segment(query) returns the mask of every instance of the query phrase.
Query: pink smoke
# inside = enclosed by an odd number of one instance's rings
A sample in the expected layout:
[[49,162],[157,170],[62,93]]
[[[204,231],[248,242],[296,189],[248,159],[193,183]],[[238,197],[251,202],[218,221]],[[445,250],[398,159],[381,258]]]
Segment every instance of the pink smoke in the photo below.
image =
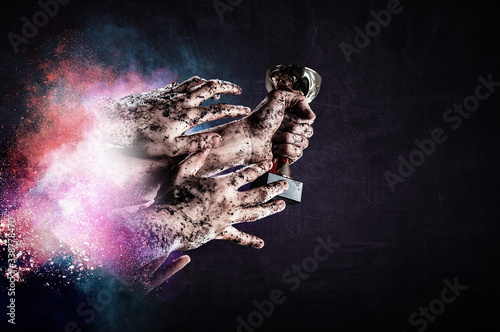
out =
[[4,199],[17,203],[17,207],[1,220],[0,229],[2,242],[6,237],[8,217],[16,221],[17,256],[23,264],[21,270],[27,270],[46,263],[59,254],[69,252],[80,260],[80,269],[91,268],[116,259],[124,254],[121,250],[123,243],[118,242],[112,220],[106,217],[106,212],[121,203],[109,198],[118,199],[123,196],[122,189],[126,179],[120,178],[120,168],[113,163],[113,156],[107,153],[96,129],[96,115],[99,110],[91,101],[102,98],[119,99],[129,94],[147,91],[163,86],[177,79],[177,75],[164,68],[153,71],[150,75],[144,75],[133,68],[124,73],[110,67],[105,67],[90,57],[71,56],[65,46],[60,46],[54,59],[41,64],[40,68],[43,73],[42,84],[26,81],[28,115],[23,119],[16,133],[16,143],[10,151],[10,172],[18,178],[13,189]]

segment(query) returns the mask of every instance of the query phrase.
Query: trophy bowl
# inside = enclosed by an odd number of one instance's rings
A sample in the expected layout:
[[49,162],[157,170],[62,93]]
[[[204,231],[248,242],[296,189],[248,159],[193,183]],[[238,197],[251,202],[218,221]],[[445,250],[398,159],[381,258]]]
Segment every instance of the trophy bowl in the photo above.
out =
[[315,71],[307,67],[292,65],[278,65],[267,70],[266,75],[266,88],[268,92],[277,89],[291,91],[302,95],[306,97],[308,104],[318,95],[322,79],[320,75]]

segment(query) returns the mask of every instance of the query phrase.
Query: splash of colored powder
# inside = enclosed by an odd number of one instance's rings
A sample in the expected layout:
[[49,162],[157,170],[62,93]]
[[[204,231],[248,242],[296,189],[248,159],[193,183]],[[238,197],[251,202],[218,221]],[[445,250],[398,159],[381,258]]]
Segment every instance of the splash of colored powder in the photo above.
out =
[[17,132],[16,146],[11,149],[11,173],[22,173],[13,190],[3,198],[16,206],[1,220],[0,227],[1,240],[6,246],[9,230],[9,220],[15,222],[16,255],[19,271],[26,271],[70,252],[79,269],[90,269],[122,255],[112,229],[112,221],[104,217],[106,211],[125,204],[123,189],[128,180],[122,175],[124,166],[114,161],[114,155],[106,149],[96,123],[96,116],[99,109],[93,101],[106,98],[119,99],[129,94],[147,91],[166,85],[178,77],[167,69],[154,70],[150,75],[144,75],[133,68],[125,73],[118,73],[114,68],[104,67],[90,57],[68,56],[65,48],[61,45],[52,61],[48,61],[40,66],[44,76],[39,84],[33,81],[26,82],[28,115],[23,120]]

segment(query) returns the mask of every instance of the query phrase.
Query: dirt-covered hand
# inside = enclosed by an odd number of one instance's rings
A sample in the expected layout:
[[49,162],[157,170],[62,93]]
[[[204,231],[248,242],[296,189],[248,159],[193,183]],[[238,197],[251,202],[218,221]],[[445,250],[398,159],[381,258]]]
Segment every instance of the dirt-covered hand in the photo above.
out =
[[156,234],[156,241],[159,246],[165,246],[164,254],[174,250],[187,250],[196,248],[213,239],[221,239],[244,245],[261,248],[265,243],[258,237],[244,233],[232,226],[237,223],[257,220],[278,212],[285,208],[285,202],[281,200],[268,202],[270,199],[286,190],[288,186],[287,181],[280,181],[246,191],[237,191],[241,186],[256,179],[270,169],[272,165],[271,161],[264,161],[233,173],[217,177],[197,177],[197,172],[203,165],[210,151],[206,150],[192,155],[179,165],[174,172],[173,180],[168,181],[169,185],[161,189],[155,203],[142,212],[142,226],[152,230],[149,234]]
[[225,104],[221,103],[208,106],[201,106],[202,103],[211,98],[218,99],[221,94],[239,95],[242,88],[229,82],[218,80],[205,80],[198,77],[193,77],[180,84],[173,83],[164,87],[147,92],[130,95],[105,107],[100,117],[101,128],[111,139],[113,143],[125,147],[131,147],[141,154],[151,157],[171,157],[193,152],[216,146],[220,143],[221,137],[215,133],[203,133],[188,135],[183,135],[186,131],[202,123],[222,118],[241,117],[250,114],[250,109],[246,107]]
[[280,90],[274,90],[258,105],[253,113],[246,118],[251,136],[252,142],[252,157],[251,162],[272,158],[271,156],[278,157],[288,157],[292,163],[298,160],[302,155],[304,150],[308,145],[308,140],[313,134],[312,124],[316,116],[315,115],[304,97],[291,92]]
[[275,157],[288,157],[293,163],[302,156],[302,152],[308,145],[308,140],[312,135],[313,131],[311,125],[316,117],[304,97],[288,91],[274,90],[262,101],[250,115],[240,120],[234,121],[224,125],[206,130],[220,134],[224,139],[218,147],[212,150],[199,174],[213,174],[226,168],[238,165],[246,165],[256,163],[263,160],[271,160]]

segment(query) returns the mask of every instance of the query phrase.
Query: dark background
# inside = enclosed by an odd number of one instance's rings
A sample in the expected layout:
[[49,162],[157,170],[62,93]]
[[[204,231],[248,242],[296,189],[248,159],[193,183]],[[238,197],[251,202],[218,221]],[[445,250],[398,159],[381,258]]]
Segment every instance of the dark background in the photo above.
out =
[[[403,1],[404,10],[347,64],[338,44],[344,41],[353,45],[354,26],[362,28],[371,20],[370,11],[386,9],[387,1],[243,1],[219,18],[212,1],[69,1],[59,12],[18,54],[14,54],[6,36],[9,31],[20,33],[22,15],[30,18],[39,8],[35,0],[2,5],[2,58],[1,62],[2,136],[4,142],[23,113],[19,76],[36,74],[31,60],[50,57],[53,45],[66,36],[80,35],[104,61],[125,68],[133,61],[144,74],[157,67],[168,67],[184,79],[193,75],[229,80],[242,86],[244,94],[223,101],[255,107],[265,95],[264,72],[278,63],[302,64],[318,71],[324,78],[320,93],[311,105],[316,114],[315,133],[303,158],[292,167],[294,177],[305,184],[303,203],[280,214],[240,228],[264,238],[265,248],[258,250],[215,241],[189,253],[192,263],[142,302],[119,297],[88,325],[74,310],[87,296],[79,287],[43,287],[43,277],[19,286],[16,329],[63,331],[66,322],[73,319],[82,329],[150,331],[236,331],[238,315],[245,319],[256,309],[252,302],[267,300],[272,289],[281,288],[287,298],[256,331],[417,331],[408,322],[408,316],[440,295],[444,278],[469,287],[428,326],[426,331],[496,331],[500,276],[498,210],[499,123],[497,91],[455,131],[441,119],[445,111],[474,92],[479,74],[500,82],[497,66],[500,31],[496,1]],[[397,172],[399,154],[406,157],[416,147],[413,140],[429,138],[431,129],[441,127],[449,138],[403,183],[398,183],[392,193],[383,175],[385,171]],[[294,292],[281,279],[283,273],[313,253],[317,236],[341,244]]]

